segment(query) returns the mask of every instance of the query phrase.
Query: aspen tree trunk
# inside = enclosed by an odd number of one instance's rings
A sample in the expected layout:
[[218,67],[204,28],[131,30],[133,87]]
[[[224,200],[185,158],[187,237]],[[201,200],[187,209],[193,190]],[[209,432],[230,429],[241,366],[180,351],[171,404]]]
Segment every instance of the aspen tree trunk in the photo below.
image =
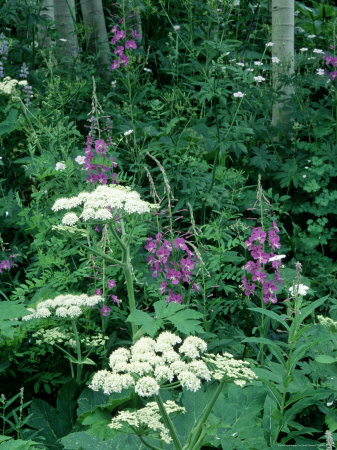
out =
[[[294,93],[294,88],[289,78],[293,76],[294,72],[294,0],[272,0],[272,41],[274,44],[272,48],[272,55],[280,60],[279,64],[273,63],[273,86],[275,90],[281,90],[280,98],[274,103],[273,108],[272,123],[274,126],[281,123],[287,125],[287,113],[285,103],[291,98]],[[289,79],[287,81],[282,81],[283,76]]]
[[102,0],[80,0],[87,41],[88,49],[96,53],[98,57],[98,63],[103,66],[102,70],[104,70],[101,75],[106,77],[108,73],[108,66],[110,62],[110,51],[103,9]]
[[50,26],[54,21],[54,0],[43,0],[41,8],[40,16],[44,18],[45,24],[39,24],[38,27],[38,37],[37,35],[39,46],[47,48],[51,46],[52,42],[51,38],[48,34],[48,30]]
[[62,50],[62,54],[72,60],[76,59],[79,55],[79,48],[75,25],[76,23],[76,19],[75,0],[54,0],[54,11],[56,26],[61,38],[59,42]]

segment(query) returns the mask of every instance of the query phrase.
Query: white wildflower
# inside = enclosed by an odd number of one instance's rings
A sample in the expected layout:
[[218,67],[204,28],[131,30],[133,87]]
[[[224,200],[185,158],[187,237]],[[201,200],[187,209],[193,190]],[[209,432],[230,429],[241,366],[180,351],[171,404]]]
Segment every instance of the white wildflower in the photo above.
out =
[[147,397],[158,394],[160,386],[159,385],[155,379],[149,376],[145,376],[145,377],[140,378],[137,382],[135,386],[135,391],[139,396],[143,397]]
[[71,226],[78,222],[79,218],[75,213],[70,213],[72,212],[68,213],[63,217],[62,222],[63,225]]
[[146,67],[145,66],[143,70],[146,72],[151,73],[152,73],[152,69]]
[[274,43],[272,42],[268,42],[264,45],[266,45],[266,47],[270,47],[274,46]]
[[265,78],[261,76],[255,76],[254,79],[256,82],[260,83],[266,80],[265,79]]
[[85,163],[86,156],[80,155],[79,155],[75,158],[75,162],[76,162],[80,165],[86,164]]
[[270,258],[269,258],[268,262],[278,261],[281,260],[287,256],[285,255],[276,255],[274,256]]
[[181,27],[179,26],[181,25],[174,25],[173,27],[175,31],[179,31]]
[[244,63],[240,62],[237,62],[236,65],[239,66],[244,67]]
[[289,293],[290,292],[292,296],[300,295],[304,296],[306,295],[308,290],[309,290],[309,287],[305,285],[301,284],[293,286],[292,285],[289,289]]
[[174,378],[174,373],[172,369],[169,366],[165,365],[158,365],[155,367],[154,374],[154,375],[156,379],[159,383],[168,381],[172,382]]
[[253,72],[255,70],[252,68],[247,68],[246,70],[249,72]]
[[193,373],[187,370],[180,372],[178,376],[177,377],[180,382],[182,386],[191,391],[196,392],[201,386],[201,382],[199,378]]
[[280,59],[278,57],[274,56],[273,58],[272,56],[272,63],[277,64],[281,63],[280,62]]
[[67,42],[67,39],[63,38],[59,38],[59,41],[63,42]]
[[320,54],[324,54],[324,51],[321,49],[315,49],[314,48],[313,53]]
[[240,0],[234,0],[233,5],[234,6],[240,6]]
[[123,133],[125,137],[126,136],[127,136],[133,133],[133,130],[131,129],[129,130],[128,130]]
[[254,61],[254,65],[257,66],[261,66],[264,64],[260,61]]
[[300,48],[301,53],[302,52],[304,52],[308,51],[308,48],[304,47],[302,48]]
[[58,171],[66,169],[66,164],[63,162],[57,162],[55,166],[55,170]]
[[301,177],[306,178],[308,176],[305,174]]
[[184,342],[179,349],[179,352],[184,354],[192,359],[194,359],[200,356],[200,352],[202,353],[206,351],[207,350],[207,346],[206,342],[199,338],[194,336],[188,336],[184,341]]
[[313,39],[317,36],[315,34],[311,34],[307,36],[309,39]]
[[240,98],[244,97],[245,94],[240,91],[233,93],[233,96],[236,98]]
[[325,75],[325,70],[321,68],[320,68],[316,69],[317,76],[318,75],[322,76]]
[[111,213],[108,209],[100,209],[96,211],[95,214],[94,218],[97,220],[103,220],[103,221],[112,219],[113,217]]

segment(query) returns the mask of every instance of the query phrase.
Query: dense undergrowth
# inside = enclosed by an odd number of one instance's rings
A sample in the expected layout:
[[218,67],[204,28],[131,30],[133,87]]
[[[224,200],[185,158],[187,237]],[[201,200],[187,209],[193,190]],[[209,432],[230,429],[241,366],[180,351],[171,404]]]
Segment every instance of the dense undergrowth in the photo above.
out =
[[[134,27],[132,14],[126,17],[122,2],[104,4],[113,58],[111,67],[98,67],[97,56],[87,50],[79,10],[77,30],[82,51],[76,62],[63,58],[56,27],[40,18],[41,2],[10,0],[0,3],[0,171],[1,175],[0,350],[0,449],[50,448],[83,449],[103,448],[272,449],[284,446],[333,449],[337,431],[336,384],[337,283],[336,170],[337,165],[336,31],[336,8],[333,2],[295,2],[295,76],[283,82],[294,84],[294,96],[283,106],[288,121],[275,127],[271,124],[272,108],[281,93],[272,88],[272,66],[280,63],[271,57],[271,19],[268,1],[134,1],[135,12],[141,19],[142,37]],[[49,46],[37,39],[42,29],[47,31]],[[117,48],[124,41],[126,55]]]

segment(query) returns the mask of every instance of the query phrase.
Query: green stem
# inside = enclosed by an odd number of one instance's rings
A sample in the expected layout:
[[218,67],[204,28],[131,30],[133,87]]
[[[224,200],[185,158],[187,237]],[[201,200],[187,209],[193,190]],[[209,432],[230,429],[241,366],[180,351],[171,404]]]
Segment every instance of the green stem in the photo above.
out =
[[138,437],[145,446],[153,450],[161,450],[157,447],[153,446],[147,442],[145,440],[141,435],[137,435]]
[[81,246],[83,247],[96,255],[101,257],[107,261],[111,263],[116,264],[122,265],[123,264],[122,261],[116,260],[118,259],[113,258],[106,254],[100,251],[88,246],[84,245]]
[[200,442],[201,437],[203,429],[202,429],[206,422],[213,408],[215,403],[219,396],[222,390],[225,383],[224,378],[219,384],[211,399],[208,404],[205,408],[196,426],[192,430],[189,435],[187,442],[188,443],[184,446],[184,450],[192,450],[196,448],[196,444]]
[[76,324],[74,320],[71,320],[73,332],[75,337],[76,343],[77,360],[78,360],[76,372],[77,372],[76,379],[77,384],[80,384],[81,382],[82,368],[82,359],[81,350],[80,341],[77,329]]
[[183,448],[181,445],[174,426],[167,412],[164,404],[161,399],[159,392],[158,395],[154,395],[159,408],[160,413],[167,428],[168,428],[176,450],[183,450]]

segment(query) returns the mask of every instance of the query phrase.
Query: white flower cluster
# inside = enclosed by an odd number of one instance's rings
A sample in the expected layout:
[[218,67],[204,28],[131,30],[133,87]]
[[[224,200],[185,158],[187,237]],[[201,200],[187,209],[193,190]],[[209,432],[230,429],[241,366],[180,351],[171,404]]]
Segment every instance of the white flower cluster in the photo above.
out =
[[[162,440],[167,443],[170,443],[171,439],[168,430],[161,421],[161,417],[158,406],[156,402],[148,402],[145,407],[133,412],[129,411],[122,411],[114,418],[109,426],[111,429],[125,430],[125,432],[130,432],[130,428],[134,433],[134,428],[141,428],[143,431],[144,426],[152,431],[159,432]],[[185,408],[179,406],[174,402],[169,400],[163,404],[168,414],[178,413],[178,414],[186,412]]]
[[14,91],[17,86],[25,86],[28,84],[26,80],[19,81],[15,79],[11,79],[10,77],[5,77],[3,81],[1,82],[0,83],[0,92],[7,95],[11,95]]
[[299,285],[291,286],[289,289],[289,293],[290,291],[291,296],[301,295],[304,296],[306,295],[309,288],[308,286],[301,284],[297,284]]
[[[168,332],[162,332],[156,340],[149,337],[142,337],[129,350],[125,348],[119,348],[110,355],[109,364],[111,371],[105,370],[100,371],[95,374],[89,387],[96,391],[102,389],[104,393],[109,394],[116,392],[120,392],[124,389],[134,387],[136,393],[143,397],[149,397],[158,394],[161,385],[178,381],[182,387],[194,392],[201,388],[201,380],[221,379],[224,375],[241,385],[246,381],[255,378],[254,373],[247,367],[248,363],[236,360],[229,354],[213,356],[213,355],[202,356],[207,349],[207,344],[202,339],[192,336],[187,337],[183,342],[180,337]],[[216,369],[209,369],[208,363]],[[179,348],[175,348],[176,344],[181,344]]]
[[52,316],[53,314],[57,317],[71,319],[79,317],[83,312],[83,308],[92,307],[103,301],[102,297],[98,295],[88,297],[86,294],[76,295],[67,294],[69,295],[59,295],[53,299],[49,299],[41,302],[37,305],[35,310],[32,308],[27,308],[33,313],[23,317],[22,320],[30,320],[36,318],[46,318]]
[[71,337],[71,333],[63,331],[58,327],[53,327],[55,328],[46,329],[42,329],[32,334],[32,337],[36,338],[36,344],[39,345],[44,344],[42,343],[51,345],[64,343],[68,341]]
[[229,353],[224,353],[221,355],[219,354],[215,355],[211,354],[207,354],[204,360],[213,367],[214,367],[212,375],[214,379],[221,380],[225,377],[226,378],[233,381],[237,385],[242,387],[248,382],[254,381],[257,377],[253,371],[249,367],[249,362],[234,359],[233,355]]
[[135,213],[142,214],[150,211],[157,206],[142,200],[138,192],[134,191],[127,187],[116,185],[101,185],[92,192],[82,192],[76,197],[64,198],[60,198],[53,204],[52,211],[69,210],[83,205],[83,209],[79,217],[76,213],[70,212],[65,215],[62,220],[63,225],[72,226],[81,219],[84,221],[91,219],[107,221],[114,217],[112,210],[123,210],[129,214]]
[[317,316],[318,320],[322,326],[323,326],[334,332],[337,332],[337,322],[332,319],[328,317],[321,316]]

